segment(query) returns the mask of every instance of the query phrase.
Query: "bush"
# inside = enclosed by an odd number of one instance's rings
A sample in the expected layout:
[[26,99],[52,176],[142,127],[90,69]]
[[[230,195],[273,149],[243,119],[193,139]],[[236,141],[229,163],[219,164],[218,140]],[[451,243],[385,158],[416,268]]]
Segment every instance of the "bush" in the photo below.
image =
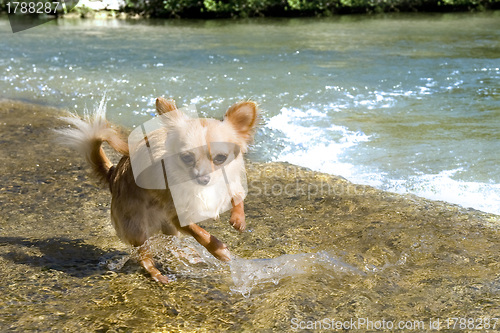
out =
[[496,9],[500,8],[500,0],[250,0],[246,1],[242,0],[127,0],[126,11],[152,17],[181,17],[204,18],[239,17],[270,16],[322,16],[334,14],[357,13],[367,13],[401,11],[442,11]]
[[[124,11],[131,14],[137,14],[147,17],[176,18],[217,18],[240,17],[271,16],[324,16],[334,14],[387,12],[400,11],[460,11],[471,10],[500,9],[500,0],[246,0],[126,0]],[[0,11],[6,11],[7,0],[0,0]]]

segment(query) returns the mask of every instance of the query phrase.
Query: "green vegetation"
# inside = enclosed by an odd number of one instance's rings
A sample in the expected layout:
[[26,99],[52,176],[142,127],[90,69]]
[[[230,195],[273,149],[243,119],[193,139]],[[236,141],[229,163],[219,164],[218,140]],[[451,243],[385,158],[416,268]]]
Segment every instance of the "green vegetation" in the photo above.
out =
[[[500,9],[500,0],[125,0],[124,12],[133,15],[139,15],[147,17],[176,18],[217,18],[240,17],[271,16],[285,17],[308,16],[327,16],[335,14],[368,13],[397,12],[414,12],[418,11],[429,12],[472,11],[478,11],[490,9]],[[7,0],[0,0],[0,11],[6,11]]]
[[126,0],[125,12],[154,17],[185,17],[208,18],[236,17],[273,16],[289,17],[294,16],[328,16],[334,14],[365,13],[393,12],[432,11],[440,12],[453,11],[470,11],[500,8],[500,0],[247,0]]

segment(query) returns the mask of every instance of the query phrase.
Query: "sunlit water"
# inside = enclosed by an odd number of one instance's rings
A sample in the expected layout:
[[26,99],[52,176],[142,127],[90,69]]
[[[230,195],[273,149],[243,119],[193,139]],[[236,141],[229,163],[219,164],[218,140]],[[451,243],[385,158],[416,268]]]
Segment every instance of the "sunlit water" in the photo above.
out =
[[498,171],[500,142],[500,12],[478,14],[428,15],[406,15],[320,19],[229,21],[61,21],[44,25],[21,33],[11,34],[7,19],[0,20],[0,96],[33,101],[80,111],[86,106],[92,107],[107,91],[109,116],[113,121],[130,126],[142,123],[152,115],[155,97],[163,95],[176,98],[179,105],[196,103],[202,114],[219,117],[234,100],[252,98],[262,106],[262,126],[258,131],[251,157],[263,161],[286,161],[316,170],[343,176],[352,181],[402,193],[410,192],[429,198],[443,200],[494,213],[500,213],[500,175]]

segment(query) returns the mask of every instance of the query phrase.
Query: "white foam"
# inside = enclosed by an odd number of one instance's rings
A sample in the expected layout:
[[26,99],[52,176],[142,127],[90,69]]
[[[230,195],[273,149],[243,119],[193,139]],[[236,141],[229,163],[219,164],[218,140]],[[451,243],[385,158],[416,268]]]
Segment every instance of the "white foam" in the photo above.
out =
[[[500,184],[466,181],[453,179],[453,175],[462,169],[444,170],[436,174],[412,175],[405,178],[391,179],[384,173],[379,171],[369,172],[364,172],[352,165],[352,169],[340,174],[354,183],[370,185],[380,189],[401,194],[414,194],[428,199],[448,202],[462,206],[466,208],[471,208],[494,214],[500,215]],[[342,166],[340,167],[332,166],[331,170],[342,170]],[[333,174],[339,174],[332,171],[324,171]]]
[[444,170],[437,174],[429,174],[409,177],[408,179],[388,180],[383,187],[386,190],[393,191],[399,193],[412,193],[430,199],[444,201],[460,205],[467,208],[472,208],[491,213],[500,215],[500,184],[494,184],[478,182],[471,182],[452,179],[452,176],[462,169],[454,169],[452,170]]
[[[344,153],[346,149],[354,146],[361,142],[369,141],[369,137],[361,132],[350,131],[346,127],[334,125],[327,127],[317,126],[324,124],[327,116],[313,109],[305,111],[292,108],[282,108],[280,114],[271,118],[266,125],[268,127],[274,130],[278,130],[285,134],[290,144],[279,156],[277,160],[287,162],[319,171],[333,173],[346,177],[350,176],[353,169],[353,165],[341,162],[340,158]],[[336,137],[336,141],[331,140]]]
[[[348,150],[363,142],[370,141],[370,137],[361,132],[351,131],[346,127],[334,125],[324,126],[328,120],[327,115],[312,109],[305,111],[292,108],[282,108],[280,114],[271,118],[266,126],[274,130],[278,130],[285,134],[288,145],[279,155],[276,160],[290,163],[309,168],[313,170],[342,176],[355,183],[369,185],[385,190],[401,193],[412,193],[429,199],[445,201],[495,214],[500,214],[500,184],[455,180],[452,176],[461,169],[449,170],[444,170],[437,174],[409,175],[400,179],[392,179],[383,171],[373,168],[361,167],[351,163],[346,163],[343,159],[349,152]],[[388,101],[382,98],[382,102]]]

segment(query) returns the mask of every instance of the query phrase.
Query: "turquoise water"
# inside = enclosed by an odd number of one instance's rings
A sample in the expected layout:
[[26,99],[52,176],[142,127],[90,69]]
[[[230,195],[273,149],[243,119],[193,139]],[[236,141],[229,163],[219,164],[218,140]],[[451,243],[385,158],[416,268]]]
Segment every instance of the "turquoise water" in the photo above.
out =
[[202,226],[229,246],[234,259],[228,264],[219,263],[191,238],[157,237],[149,240],[158,268],[172,280],[167,286],[152,281],[136,261],[137,253],[120,242],[109,220],[109,192],[96,186],[79,153],[55,144],[51,127],[61,127],[60,110],[27,103],[4,101],[5,97],[81,111],[94,106],[106,92],[110,120],[132,127],[150,119],[156,95],[174,96],[180,104],[197,103],[202,114],[219,117],[234,100],[251,97],[262,104],[262,120],[250,158],[262,161],[288,161],[399,192],[412,192],[498,213],[499,41],[499,13],[349,17],[330,19],[225,21],[61,21],[13,35],[6,20],[0,20],[0,156],[0,331],[73,331],[198,332],[288,332],[307,322],[327,323],[363,319],[392,322],[396,330],[404,330],[399,324],[424,323],[415,331],[429,331],[431,321],[444,330],[471,319],[478,330],[495,321],[500,311],[499,217],[410,195],[402,196],[281,163],[247,163],[249,194],[245,201],[247,231],[241,234],[228,225],[229,215]]
[[220,117],[228,106],[237,100],[249,98],[261,103],[262,121],[250,158],[261,161],[286,161],[316,170],[343,176],[351,181],[401,193],[407,192],[500,214],[500,175],[498,171],[500,142],[500,11],[475,14],[360,16],[325,19],[269,19],[242,21],[125,21],[61,20],[13,35],[5,17],[0,22],[0,97],[24,100],[83,112],[85,107],[91,108],[105,93],[108,97],[108,116],[112,121],[133,127],[151,118],[156,96],[174,97],[179,105],[196,103],[201,114]]

